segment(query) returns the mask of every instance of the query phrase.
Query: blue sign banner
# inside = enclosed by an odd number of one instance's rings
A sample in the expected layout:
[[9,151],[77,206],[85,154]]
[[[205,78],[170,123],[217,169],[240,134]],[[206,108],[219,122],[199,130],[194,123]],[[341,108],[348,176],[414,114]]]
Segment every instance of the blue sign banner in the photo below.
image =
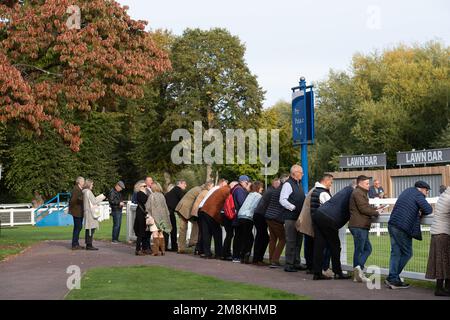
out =
[[313,144],[314,140],[314,96],[313,91],[298,90],[298,91],[293,92],[292,99],[292,119],[293,137],[293,141],[294,145],[307,144]]

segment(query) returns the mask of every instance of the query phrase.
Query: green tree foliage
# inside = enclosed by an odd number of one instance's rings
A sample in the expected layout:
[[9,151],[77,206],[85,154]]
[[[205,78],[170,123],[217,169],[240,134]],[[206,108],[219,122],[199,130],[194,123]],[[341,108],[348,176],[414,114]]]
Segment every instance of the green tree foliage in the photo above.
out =
[[439,136],[447,126],[450,115],[449,101],[450,83],[450,67],[449,63],[450,49],[437,42],[431,42],[421,46],[409,47],[402,45],[380,53],[376,52],[368,55],[356,54],[353,58],[351,72],[339,72],[331,71],[327,80],[317,84],[318,94],[316,114],[316,123],[317,143],[313,150],[314,154],[315,174],[318,175],[325,171],[338,169],[338,155],[345,154],[356,154],[376,152],[387,152],[389,166],[395,166],[395,155],[397,151],[432,147]]
[[263,91],[259,86],[255,76],[251,73],[244,59],[245,48],[238,38],[223,29],[213,29],[206,31],[198,29],[187,29],[182,36],[176,37],[167,32],[157,33],[156,39],[165,48],[169,48],[172,70],[161,76],[146,88],[144,99],[138,102],[141,106],[134,115],[133,142],[134,148],[131,152],[131,157],[139,168],[143,168],[145,172],[164,171],[170,174],[174,174],[183,169],[181,165],[176,166],[172,164],[170,157],[172,147],[178,142],[170,142],[172,131],[182,127],[192,132],[195,121],[201,121],[205,130],[209,128],[221,129],[232,128],[244,128],[256,125],[262,109]]
[[106,188],[110,188],[119,180],[118,169],[118,139],[122,134],[121,127],[122,117],[116,114],[98,113],[92,113],[89,118],[81,122],[83,145],[78,153],[72,153],[53,130],[47,130],[39,137],[21,135],[16,138],[10,151],[11,161],[6,171],[6,186],[13,192],[19,195],[19,199],[30,200],[33,192],[37,191],[48,199],[57,193],[70,191],[77,176],[81,175],[94,180],[94,190],[98,193],[103,192]]

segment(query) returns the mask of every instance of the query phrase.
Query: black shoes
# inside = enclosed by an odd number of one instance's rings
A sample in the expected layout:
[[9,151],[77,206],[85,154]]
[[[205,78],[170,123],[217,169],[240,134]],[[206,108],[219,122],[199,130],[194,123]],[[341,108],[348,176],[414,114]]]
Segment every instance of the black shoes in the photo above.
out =
[[212,255],[201,254],[200,257],[206,259],[214,259],[214,256]]
[[315,273],[313,277],[313,280],[331,280],[332,278],[326,276],[321,273]]
[[285,272],[298,272],[298,269],[293,266],[286,266],[284,269]]
[[351,279],[351,276],[349,275],[345,275],[341,272],[342,273],[335,274],[334,277],[335,280],[344,280]]
[[222,257],[221,260],[227,261],[231,261],[234,259],[230,256],[225,256],[227,257]]
[[72,246],[72,250],[82,250],[86,248],[84,246],[76,245],[77,246]]
[[243,257],[242,257],[240,262],[243,264],[250,264],[250,253],[245,254]]
[[434,296],[448,296],[446,297],[450,296],[450,292],[445,290],[446,289],[441,288],[440,289],[436,289],[434,294],[436,295]]
[[294,268],[299,271],[303,271],[308,270],[307,266],[302,264],[298,264],[300,265],[295,265]]
[[410,285],[406,283],[402,282],[391,282],[386,279],[384,282],[386,286],[387,287],[394,290],[399,289],[406,289],[410,287]]
[[93,246],[88,246],[87,245],[86,250],[91,251],[95,251],[99,250],[99,249]]

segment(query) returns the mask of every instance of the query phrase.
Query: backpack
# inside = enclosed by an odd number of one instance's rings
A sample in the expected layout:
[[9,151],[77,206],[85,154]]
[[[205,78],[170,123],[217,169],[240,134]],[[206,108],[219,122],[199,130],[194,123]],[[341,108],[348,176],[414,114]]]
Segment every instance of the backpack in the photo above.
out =
[[223,210],[224,208],[224,216],[228,219],[233,221],[237,214],[233,197],[233,193],[235,189],[233,189],[230,193],[225,202],[224,205]]

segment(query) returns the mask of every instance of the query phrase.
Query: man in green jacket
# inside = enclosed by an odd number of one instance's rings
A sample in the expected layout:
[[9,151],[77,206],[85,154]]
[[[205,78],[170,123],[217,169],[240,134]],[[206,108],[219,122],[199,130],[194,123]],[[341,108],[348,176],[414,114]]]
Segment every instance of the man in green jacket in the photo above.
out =
[[366,176],[362,175],[357,178],[357,185],[350,198],[349,206],[351,215],[348,225],[354,239],[354,250],[353,265],[354,269],[353,276],[353,281],[358,282],[366,281],[363,271],[365,263],[373,250],[369,238],[369,231],[371,226],[372,218],[378,216],[379,212],[369,205],[369,199],[368,195],[370,178]]

